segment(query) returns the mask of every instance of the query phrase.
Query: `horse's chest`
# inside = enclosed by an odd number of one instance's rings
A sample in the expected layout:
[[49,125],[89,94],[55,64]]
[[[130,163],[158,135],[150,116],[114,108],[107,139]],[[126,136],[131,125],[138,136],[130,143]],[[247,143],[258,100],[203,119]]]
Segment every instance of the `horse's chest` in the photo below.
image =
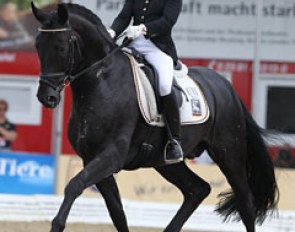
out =
[[79,155],[85,153],[91,153],[91,147],[94,147],[90,144],[97,142],[101,136],[101,130],[98,123],[92,122],[94,121],[87,118],[84,118],[80,120],[76,120],[79,118],[75,117],[70,120],[69,125],[69,139],[73,147],[77,152]]

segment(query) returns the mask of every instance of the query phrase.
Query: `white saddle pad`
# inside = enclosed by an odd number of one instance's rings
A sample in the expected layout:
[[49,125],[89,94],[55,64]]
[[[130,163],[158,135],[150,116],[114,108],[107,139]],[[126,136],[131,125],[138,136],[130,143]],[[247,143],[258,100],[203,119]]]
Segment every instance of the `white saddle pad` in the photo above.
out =
[[[208,105],[200,88],[197,83],[190,78],[187,74],[188,70],[186,66],[182,64],[182,69],[179,71],[174,71],[174,76],[178,84],[184,91],[184,93],[182,93],[183,103],[180,109],[180,116],[181,124],[184,125],[199,124],[205,122],[209,117],[209,110]],[[157,109],[155,94],[153,88],[145,74],[140,67],[141,64],[137,63],[133,56],[127,53],[126,53],[130,60],[132,68],[139,107],[143,117],[147,123],[153,126],[163,127],[165,125],[162,116]]]

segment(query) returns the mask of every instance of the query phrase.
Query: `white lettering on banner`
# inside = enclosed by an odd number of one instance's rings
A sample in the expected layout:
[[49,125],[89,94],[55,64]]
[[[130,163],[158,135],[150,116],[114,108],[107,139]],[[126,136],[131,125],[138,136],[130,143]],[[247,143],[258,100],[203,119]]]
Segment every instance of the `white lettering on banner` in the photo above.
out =
[[[254,57],[257,5],[257,0],[183,0],[183,6],[181,14],[173,31],[173,36],[180,57],[184,58],[233,59],[252,60]],[[261,58],[266,61],[289,61],[293,62],[295,59],[295,0],[264,0],[262,15],[261,32]],[[98,15],[108,28],[123,6],[124,0],[105,0],[87,1],[87,5],[84,0],[74,0],[73,2],[84,5],[90,9]]]
[[[209,68],[216,70],[220,72],[250,72],[252,69],[252,65],[250,62],[238,61],[229,61],[211,60],[208,65]],[[271,73],[276,74],[274,73],[281,74],[287,74],[290,72],[289,68],[289,64],[283,63],[277,64],[279,63],[261,63],[261,73]]]
[[28,161],[20,163],[18,163],[16,159],[9,159],[1,158],[0,161],[0,176],[11,176],[11,177],[15,176],[24,177],[28,177],[32,178],[34,177],[43,178],[47,178],[51,176],[52,176],[53,172],[52,168],[50,166],[46,165],[39,165],[37,162],[33,161]]
[[15,62],[16,58],[16,54],[14,53],[10,53],[4,52],[6,53],[0,53],[0,62],[11,62],[9,63]]
[[208,67],[215,70],[223,72],[225,71],[228,72],[247,72],[251,71],[252,66],[249,63],[245,62],[227,61],[219,61],[213,60],[209,62]]
[[276,74],[274,73],[283,74],[287,74],[289,72],[289,68],[288,64],[266,64],[262,63],[261,66],[261,72],[264,73],[269,73]]

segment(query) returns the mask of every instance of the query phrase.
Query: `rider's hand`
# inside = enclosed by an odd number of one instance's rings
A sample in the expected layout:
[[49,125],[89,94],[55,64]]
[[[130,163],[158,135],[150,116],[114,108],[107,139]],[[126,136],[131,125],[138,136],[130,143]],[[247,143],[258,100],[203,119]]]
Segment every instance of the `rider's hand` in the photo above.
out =
[[141,24],[137,26],[129,26],[127,30],[126,31],[126,36],[130,39],[134,39],[138,37],[143,34],[144,36],[146,33],[146,28],[144,24]]
[[116,32],[112,29],[111,28],[107,29],[107,30],[110,35],[113,40],[116,35]]

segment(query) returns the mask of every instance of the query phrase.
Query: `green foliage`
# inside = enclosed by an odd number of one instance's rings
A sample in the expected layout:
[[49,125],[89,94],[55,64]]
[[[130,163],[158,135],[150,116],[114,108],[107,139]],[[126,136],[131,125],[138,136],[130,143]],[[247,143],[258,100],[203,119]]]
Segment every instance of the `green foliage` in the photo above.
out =
[[[13,3],[17,4],[20,10],[26,9],[30,8],[30,4],[32,0],[0,0],[0,7],[2,4],[9,3]],[[33,0],[34,3],[38,6],[46,5],[47,4],[57,2],[54,0]]]

